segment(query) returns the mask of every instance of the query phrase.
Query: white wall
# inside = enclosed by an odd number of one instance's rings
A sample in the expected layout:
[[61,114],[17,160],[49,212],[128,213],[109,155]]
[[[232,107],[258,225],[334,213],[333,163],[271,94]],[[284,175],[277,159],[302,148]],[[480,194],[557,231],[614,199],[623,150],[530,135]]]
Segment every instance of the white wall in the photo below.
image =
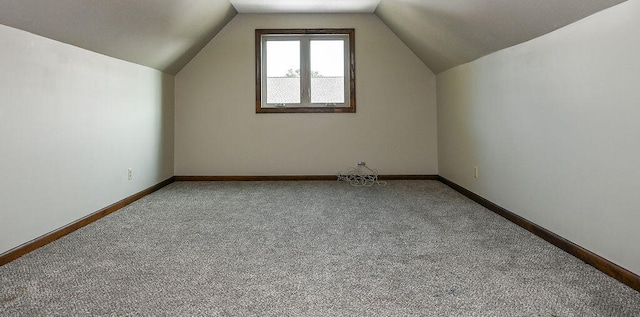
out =
[[[438,101],[439,171],[441,175],[551,231],[640,275],[640,229],[640,67],[640,0],[630,0],[547,35],[447,71],[437,76]],[[479,178],[473,179],[473,165],[479,166]]]
[[[345,15],[260,15],[238,14],[176,77],[175,175],[331,175],[355,166],[357,161],[362,160],[382,174],[437,174],[437,142],[435,76],[374,14]],[[255,61],[254,29],[259,28],[355,28],[357,114],[255,114]]]
[[[0,25],[0,159],[0,254],[67,224],[171,177],[173,172],[173,77],[154,70],[98,54],[11,28]],[[133,168],[134,179],[127,181],[127,168]]]

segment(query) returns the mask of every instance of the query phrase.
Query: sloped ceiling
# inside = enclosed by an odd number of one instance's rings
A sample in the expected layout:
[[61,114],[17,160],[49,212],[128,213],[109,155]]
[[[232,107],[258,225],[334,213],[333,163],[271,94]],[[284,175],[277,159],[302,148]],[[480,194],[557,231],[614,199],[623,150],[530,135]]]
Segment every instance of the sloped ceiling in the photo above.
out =
[[175,75],[238,13],[374,13],[433,71],[437,73],[547,33],[626,0],[624,0],[438,0],[180,0],[1,0],[0,5],[0,23],[96,52],[157,69]]
[[0,5],[0,23],[9,26],[106,55],[160,70],[170,74],[175,74],[185,66],[237,13],[228,0],[1,0]]
[[375,12],[382,21],[436,74],[458,65],[468,62],[497,51],[535,38],[572,23],[585,17],[626,0],[448,0],[382,0]]

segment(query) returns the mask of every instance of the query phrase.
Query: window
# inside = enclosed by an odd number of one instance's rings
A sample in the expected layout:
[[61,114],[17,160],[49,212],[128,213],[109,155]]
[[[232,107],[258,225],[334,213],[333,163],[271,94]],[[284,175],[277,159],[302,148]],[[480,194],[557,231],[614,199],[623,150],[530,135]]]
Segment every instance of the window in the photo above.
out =
[[256,113],[325,112],[355,112],[355,48],[354,29],[255,29],[256,59]]

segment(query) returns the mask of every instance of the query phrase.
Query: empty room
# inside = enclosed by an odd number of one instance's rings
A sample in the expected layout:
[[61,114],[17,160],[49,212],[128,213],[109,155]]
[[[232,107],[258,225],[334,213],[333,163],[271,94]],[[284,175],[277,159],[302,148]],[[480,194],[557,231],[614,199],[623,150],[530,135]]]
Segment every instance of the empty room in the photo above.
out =
[[640,316],[640,11],[640,0],[491,1],[471,0],[143,0],[77,1],[9,0],[0,3],[0,316]]

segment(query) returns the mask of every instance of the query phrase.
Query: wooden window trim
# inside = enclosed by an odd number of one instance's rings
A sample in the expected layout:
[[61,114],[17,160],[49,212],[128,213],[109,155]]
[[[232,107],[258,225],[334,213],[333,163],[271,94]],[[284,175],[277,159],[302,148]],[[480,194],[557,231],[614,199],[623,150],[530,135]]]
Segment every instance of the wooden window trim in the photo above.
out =
[[[255,89],[256,95],[256,113],[356,113],[356,91],[355,84],[356,80],[355,67],[355,30],[352,28],[337,28],[333,29],[255,29],[255,55],[256,75]],[[349,78],[349,107],[304,107],[262,108],[262,35],[267,35],[269,34],[281,34],[285,35],[290,34],[296,35],[315,34],[347,34],[349,46],[348,66]]]

